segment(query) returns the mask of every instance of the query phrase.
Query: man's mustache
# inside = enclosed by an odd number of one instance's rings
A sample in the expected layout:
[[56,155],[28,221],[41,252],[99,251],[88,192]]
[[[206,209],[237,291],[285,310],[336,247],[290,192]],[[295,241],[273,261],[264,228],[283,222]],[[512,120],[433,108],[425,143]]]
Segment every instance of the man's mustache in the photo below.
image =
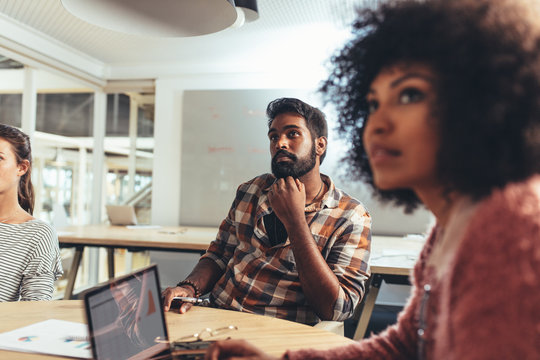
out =
[[277,157],[281,155],[285,155],[286,156],[292,160],[295,161],[297,160],[297,156],[285,150],[282,149],[277,151],[272,160],[273,161],[275,162]]

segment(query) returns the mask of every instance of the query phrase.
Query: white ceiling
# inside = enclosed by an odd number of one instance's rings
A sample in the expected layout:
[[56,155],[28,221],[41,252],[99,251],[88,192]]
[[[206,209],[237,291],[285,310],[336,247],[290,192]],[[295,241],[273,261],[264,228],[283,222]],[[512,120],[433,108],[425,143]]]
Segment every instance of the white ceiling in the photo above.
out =
[[206,73],[257,72],[300,72],[319,71],[335,47],[343,43],[348,33],[348,28],[355,15],[355,7],[376,2],[376,0],[258,0],[260,18],[239,28],[230,28],[214,34],[182,38],[156,38],[124,34],[95,26],[85,22],[67,12],[63,7],[60,0],[0,0],[0,28],[4,28],[0,35],[0,53],[14,58],[22,53],[29,60],[43,58],[42,62],[57,62],[56,67],[71,67],[96,78],[108,80],[115,79],[150,79],[165,76]]

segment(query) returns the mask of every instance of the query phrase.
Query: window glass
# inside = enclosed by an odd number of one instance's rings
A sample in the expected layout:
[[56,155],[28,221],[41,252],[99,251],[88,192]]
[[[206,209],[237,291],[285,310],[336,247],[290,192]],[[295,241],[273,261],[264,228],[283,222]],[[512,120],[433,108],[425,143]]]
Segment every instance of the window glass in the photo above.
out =
[[[52,224],[58,229],[71,225],[90,224],[92,201],[101,198],[103,223],[107,223],[105,204],[123,204],[134,198],[139,223],[144,224],[150,221],[154,118],[154,93],[119,92],[107,95],[107,103],[103,194],[92,194],[94,91],[75,81],[43,70],[32,69],[36,88],[36,130],[32,144],[33,154],[32,180],[36,196],[34,216]],[[24,65],[0,55],[0,122],[18,127],[22,125],[22,97],[26,73]],[[116,251],[116,274],[131,270],[131,264],[146,264],[147,260],[125,259],[126,251]],[[89,264],[89,260],[84,256],[75,287],[88,286],[88,275],[96,265]],[[60,293],[65,286],[73,251],[69,249],[62,249],[65,276],[56,284]],[[130,122],[136,124],[135,157],[130,156],[133,147],[129,137]],[[100,256],[99,269],[106,269],[106,256]],[[106,280],[106,274],[99,273],[99,281]]]

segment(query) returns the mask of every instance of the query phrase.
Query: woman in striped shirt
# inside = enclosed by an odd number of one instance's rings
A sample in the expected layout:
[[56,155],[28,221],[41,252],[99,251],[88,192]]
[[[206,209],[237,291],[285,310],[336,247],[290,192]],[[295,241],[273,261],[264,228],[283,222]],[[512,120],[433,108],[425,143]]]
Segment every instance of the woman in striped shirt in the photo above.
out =
[[33,217],[34,193],[31,181],[31,167],[32,163],[30,142],[28,136],[16,128],[0,123],[0,301],[37,300],[51,300],[54,288],[54,281],[58,279],[62,273],[60,254],[56,232],[50,225]]

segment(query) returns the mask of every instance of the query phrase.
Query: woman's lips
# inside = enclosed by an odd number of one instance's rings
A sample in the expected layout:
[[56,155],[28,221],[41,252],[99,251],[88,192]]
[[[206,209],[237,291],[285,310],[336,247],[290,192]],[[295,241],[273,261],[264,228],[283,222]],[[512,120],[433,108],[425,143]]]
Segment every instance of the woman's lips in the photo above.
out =
[[369,148],[368,156],[371,164],[377,164],[392,160],[401,155],[401,152],[398,150],[378,145],[374,145]]

